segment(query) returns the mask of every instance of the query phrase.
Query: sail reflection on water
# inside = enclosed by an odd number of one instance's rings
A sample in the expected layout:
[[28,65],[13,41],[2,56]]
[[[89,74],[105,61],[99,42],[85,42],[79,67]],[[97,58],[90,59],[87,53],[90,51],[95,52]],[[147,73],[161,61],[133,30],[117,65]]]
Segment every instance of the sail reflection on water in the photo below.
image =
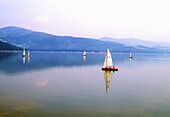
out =
[[25,57],[23,57],[23,64],[25,64]]
[[83,56],[84,62],[86,60],[86,56]]
[[28,64],[30,61],[30,57],[28,57]]
[[29,64],[30,60],[30,51],[28,51],[28,56],[27,54],[28,62]]
[[113,72],[107,71],[103,71],[105,80],[106,88],[106,92],[108,92],[108,89],[111,83],[114,71]]

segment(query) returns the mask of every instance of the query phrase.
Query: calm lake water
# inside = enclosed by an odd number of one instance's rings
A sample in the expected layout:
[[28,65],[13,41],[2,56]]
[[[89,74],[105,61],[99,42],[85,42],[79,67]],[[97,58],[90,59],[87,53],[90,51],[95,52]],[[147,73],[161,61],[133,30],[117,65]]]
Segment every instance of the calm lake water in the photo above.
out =
[[170,117],[170,54],[131,54],[135,58],[131,60],[129,58],[129,54],[112,53],[114,64],[120,71],[112,73],[101,71],[104,62],[105,54],[101,54],[87,53],[87,57],[84,59],[81,53],[69,53],[31,52],[29,59],[26,56],[24,60],[22,57],[22,53],[6,53],[2,52],[0,55],[0,117]]

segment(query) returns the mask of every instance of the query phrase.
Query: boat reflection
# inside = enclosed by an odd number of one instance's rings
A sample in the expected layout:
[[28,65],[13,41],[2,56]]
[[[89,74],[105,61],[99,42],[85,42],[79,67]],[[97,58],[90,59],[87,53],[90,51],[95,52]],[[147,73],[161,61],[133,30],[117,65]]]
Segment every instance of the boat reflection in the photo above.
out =
[[86,60],[86,56],[83,56],[84,62]]
[[103,71],[105,80],[106,88],[106,92],[108,92],[108,89],[111,83],[113,75],[115,72],[115,71],[110,72],[112,71]]
[[30,57],[28,57],[28,64],[30,61]]
[[28,53],[27,57],[29,58],[29,50]]
[[28,56],[27,54],[28,61],[28,65],[30,61],[30,52],[28,50]]
[[25,64],[25,57],[21,57],[23,58],[23,64]]

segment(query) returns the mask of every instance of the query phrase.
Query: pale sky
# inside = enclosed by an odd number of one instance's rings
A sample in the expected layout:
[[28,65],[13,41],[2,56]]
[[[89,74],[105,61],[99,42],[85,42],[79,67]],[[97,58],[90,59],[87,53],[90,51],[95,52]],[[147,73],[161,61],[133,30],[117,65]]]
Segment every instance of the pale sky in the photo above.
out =
[[37,31],[46,32],[51,34],[67,36],[74,36],[92,38],[108,37],[119,38],[134,38],[151,41],[161,41],[170,42],[170,0],[0,0],[0,28],[7,26],[15,26],[22,27]]

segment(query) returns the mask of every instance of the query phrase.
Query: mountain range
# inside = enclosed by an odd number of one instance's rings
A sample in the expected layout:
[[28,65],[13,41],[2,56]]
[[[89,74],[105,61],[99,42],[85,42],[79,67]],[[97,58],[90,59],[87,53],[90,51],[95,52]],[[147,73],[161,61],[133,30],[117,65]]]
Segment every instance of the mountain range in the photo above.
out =
[[22,49],[18,47],[14,45],[13,45],[3,42],[0,40],[0,50],[20,50]]
[[[98,39],[88,38],[77,37],[67,36],[58,36],[41,32],[34,31],[18,27],[13,26],[9,26],[0,29],[0,38],[3,42],[4,43],[5,42],[17,47],[24,48],[31,50],[39,50],[43,51],[45,50],[50,51],[54,50],[55,51],[96,51],[102,51],[102,52],[106,51],[106,47],[109,47],[110,51],[113,52],[166,52],[170,51],[166,48],[165,49],[159,48],[159,45],[147,46],[147,44],[143,45],[138,44],[140,45],[135,44],[134,45],[135,41],[124,41],[127,39],[122,40],[116,39],[116,42],[114,38],[109,38],[109,41],[106,37]],[[142,44],[142,40],[138,40],[141,41]],[[151,44],[149,45],[152,45],[152,41]]]
[[109,37],[103,37],[98,39],[104,41],[109,41],[116,42],[131,46],[142,46],[151,47],[158,48],[161,49],[159,48],[166,49],[170,49],[170,43],[164,42],[157,42],[147,41],[139,39],[129,38],[121,39],[117,39]]

